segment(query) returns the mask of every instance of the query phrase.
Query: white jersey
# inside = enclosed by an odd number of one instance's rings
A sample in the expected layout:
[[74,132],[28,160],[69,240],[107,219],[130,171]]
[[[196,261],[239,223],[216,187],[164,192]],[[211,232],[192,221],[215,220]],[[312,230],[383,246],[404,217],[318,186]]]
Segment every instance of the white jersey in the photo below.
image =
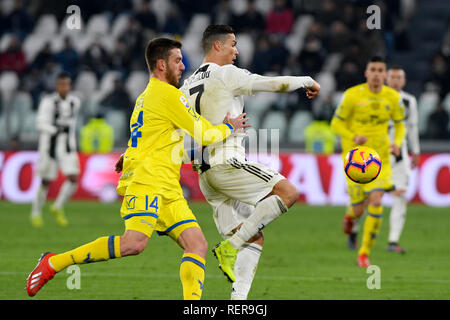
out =
[[[180,89],[188,100],[190,105],[195,106],[195,110],[214,125],[222,123],[227,113],[230,112],[232,118],[236,117],[244,111],[244,95],[250,96],[259,91],[278,92],[290,92],[300,88],[311,87],[314,83],[312,77],[296,77],[290,76],[268,77],[258,75],[230,64],[228,65],[220,66],[214,63],[209,62],[201,65],[189,78],[185,80],[183,85]],[[209,163],[211,167],[221,164],[225,164],[229,159],[234,158],[241,162],[245,161],[245,149],[243,145],[244,133],[233,133],[223,142],[208,146],[209,159]]]
[[76,135],[75,131],[76,123],[76,119],[80,106],[80,100],[75,96],[69,94],[63,100],[57,92],[44,97],[40,103],[37,115],[37,129],[40,133],[39,142],[39,152],[41,156],[47,156],[53,159],[59,157],[63,154],[76,152],[77,148],[76,143]]
[[[405,121],[406,135],[401,147],[402,149],[402,154],[407,154],[408,147],[411,152],[416,155],[420,153],[419,137],[418,126],[418,115],[417,102],[415,97],[407,92],[401,91],[400,94],[402,98],[405,109]],[[391,141],[393,141],[395,132],[394,131],[394,127],[391,121],[389,125],[389,136]]]

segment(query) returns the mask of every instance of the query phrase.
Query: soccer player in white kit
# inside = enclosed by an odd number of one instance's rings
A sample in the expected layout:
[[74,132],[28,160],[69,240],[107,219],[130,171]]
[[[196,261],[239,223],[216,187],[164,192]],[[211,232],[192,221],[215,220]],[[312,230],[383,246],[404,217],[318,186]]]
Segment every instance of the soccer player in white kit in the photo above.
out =
[[[294,204],[298,198],[299,194],[295,186],[279,173],[261,164],[247,161],[243,144],[245,132],[231,134],[223,143],[208,146],[205,152],[209,158],[208,163],[202,163],[199,172],[199,183],[203,194],[213,209],[214,220],[219,232],[225,240],[212,250],[219,261],[219,267],[233,284],[231,299],[246,299],[253,279],[260,256],[264,239],[261,230]],[[314,98],[319,93],[320,85],[310,77],[298,77],[290,76],[268,77],[258,75],[232,65],[238,54],[234,30],[228,25],[209,25],[203,33],[202,44],[205,55],[202,65],[186,80],[180,89],[185,95],[191,105],[195,106],[197,112],[214,124],[221,123],[225,115],[230,112],[232,116],[240,114],[244,111],[244,95],[250,96],[257,92],[289,92],[302,88],[306,89],[307,98]]]
[[[398,157],[391,155],[391,159],[393,178],[395,189],[392,193],[393,198],[393,202],[390,214],[390,220],[389,243],[386,250],[399,253],[406,253],[406,250],[398,244],[404,225],[406,217],[407,201],[405,194],[407,190],[409,181],[410,170],[418,165],[420,151],[418,125],[418,111],[416,98],[412,95],[402,90],[406,83],[406,78],[404,70],[400,67],[394,66],[388,69],[387,78],[387,85],[399,92],[403,100],[405,108],[405,124],[407,132],[407,136],[401,146],[401,155]],[[394,132],[392,124],[389,127],[389,136],[392,141]],[[408,153],[408,147],[412,154],[411,166],[410,164]]]
[[44,97],[40,103],[37,115],[37,129],[39,132],[39,144],[38,149],[39,155],[39,159],[37,167],[37,174],[41,179],[41,183],[38,189],[35,197],[32,203],[31,222],[33,226],[38,227],[43,226],[42,209],[45,203],[50,183],[57,177],[58,171],[59,167],[66,178],[66,179],[60,190],[56,199],[50,210],[55,217],[58,224],[65,227],[68,223],[63,209],[65,204],[76,190],[79,171],[79,161],[77,152],[75,131],[76,119],[80,106],[80,100],[75,96],[70,94],[71,88],[71,80],[68,74],[62,73],[57,78],[55,88],[57,91]]

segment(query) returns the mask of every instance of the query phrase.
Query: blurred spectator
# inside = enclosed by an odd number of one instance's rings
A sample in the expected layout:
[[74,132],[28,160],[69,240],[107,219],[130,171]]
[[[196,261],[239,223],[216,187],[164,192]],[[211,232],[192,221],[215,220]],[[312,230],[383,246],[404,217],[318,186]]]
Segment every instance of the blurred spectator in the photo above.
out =
[[236,17],[234,21],[234,28],[238,33],[242,32],[251,34],[255,37],[265,29],[265,25],[264,16],[256,9],[255,4],[255,0],[247,0],[248,7],[246,11],[242,14]]
[[358,20],[356,10],[354,5],[350,3],[345,3],[343,8],[343,12],[340,18],[341,21],[346,25],[348,29],[352,30],[356,30],[358,26]]
[[370,52],[369,56],[366,57],[367,59],[373,56],[377,55],[385,57],[385,52],[384,41],[382,35],[382,31],[374,29],[375,30],[370,30],[367,28],[366,19],[362,17],[359,21],[359,26],[357,31],[355,32],[356,36],[355,38],[359,43],[364,45],[363,52]]
[[158,31],[158,21],[156,15],[151,11],[149,1],[145,0],[141,2],[141,3],[138,10],[137,11],[134,16],[134,19],[139,23],[143,30],[150,30],[154,32]]
[[111,69],[113,70],[121,71],[124,77],[128,74],[131,63],[131,51],[126,47],[126,43],[122,40],[120,39],[116,41],[114,49],[111,54],[110,58],[111,64]]
[[275,0],[273,9],[268,13],[266,21],[266,31],[270,33],[278,33],[286,35],[289,34],[292,28],[294,20],[294,15],[292,9],[287,7],[285,0]]
[[[42,76],[40,70],[36,68],[32,68],[24,77],[22,81],[22,86],[25,91],[30,93],[33,103],[33,110],[37,110],[39,104],[41,93],[46,89],[43,82]],[[42,65],[42,71],[45,67],[45,65]],[[52,63],[50,60],[48,63]]]
[[341,52],[349,45],[351,38],[351,34],[345,24],[340,21],[334,21],[331,25],[328,37],[329,41],[328,44],[328,48],[331,53]]
[[266,35],[262,34],[258,38],[252,60],[251,72],[262,75],[270,70],[271,56],[269,39]]
[[145,59],[143,59],[144,46],[143,42],[142,29],[138,21],[134,18],[130,18],[126,29],[119,35],[118,40],[123,42],[128,51],[131,58],[132,63],[129,67],[133,69],[137,66],[138,67],[145,67]]
[[124,111],[126,115],[126,119],[127,123],[126,127],[128,127],[128,122],[131,116],[133,104],[121,78],[114,79],[114,86],[111,92],[104,97],[100,104],[102,110],[107,109],[111,109]]
[[105,49],[97,38],[88,48],[85,53],[82,60],[83,65],[87,70],[92,71],[96,74],[98,79],[102,77],[105,72],[109,70],[109,66],[110,62],[109,55]]
[[321,41],[316,37],[312,36],[308,36],[305,40],[305,45],[298,58],[299,63],[300,63],[302,70],[304,74],[312,76],[320,71],[323,65],[325,52]]
[[450,118],[448,112],[444,108],[442,103],[438,103],[435,110],[429,115],[428,120],[427,126],[426,137],[430,139],[442,140],[446,140],[450,138],[448,127]]
[[72,77],[76,77],[79,68],[80,60],[79,54],[77,50],[73,47],[71,39],[68,37],[64,37],[64,47],[60,52],[55,55],[56,60],[61,66],[63,72],[69,73]]
[[270,45],[271,43],[270,52],[271,52],[270,57],[271,57],[270,64],[270,70],[280,74],[284,68],[286,64],[287,60],[289,56],[289,52],[284,45],[282,37],[278,35],[272,35],[270,38]]
[[43,47],[38,53],[32,63],[31,68],[34,69],[42,70],[48,62],[51,62],[55,60],[54,55],[52,52],[50,42],[46,42]]
[[349,44],[343,51],[342,53],[343,55],[342,59],[341,64],[344,64],[346,62],[354,62],[358,67],[361,71],[365,69],[365,66],[367,62],[368,55],[363,49],[363,44],[359,43],[358,41],[354,39]]
[[176,35],[183,35],[185,30],[185,22],[182,15],[180,13],[178,6],[174,3],[172,3],[168,12],[164,26],[162,30],[163,33],[175,34]]
[[25,70],[27,66],[24,53],[22,49],[20,40],[17,36],[13,35],[10,40],[9,44],[5,51],[0,54],[0,71],[13,71],[21,75],[22,75]]
[[59,64],[58,64],[54,62],[50,62],[45,65],[45,66],[42,72],[41,73],[41,80],[43,87],[46,92],[52,92],[54,89],[54,85],[56,82],[58,76],[61,72],[62,70]]
[[229,0],[220,0],[217,5],[214,6],[211,15],[211,23],[214,24],[226,24],[234,26],[234,21],[235,19],[233,14],[230,9],[229,2]]
[[26,35],[32,31],[33,27],[33,22],[32,18],[28,13],[25,8],[22,0],[14,0],[14,8],[10,14],[5,17],[5,26],[6,31],[17,34],[22,41],[26,36]]
[[95,117],[90,119],[87,124],[83,126],[80,132],[80,151],[86,154],[99,153],[107,153],[111,152],[114,145],[114,130],[112,126],[108,124],[104,118],[104,114],[99,113]]
[[364,81],[363,75],[363,71],[354,62],[350,61],[345,61],[338,70],[335,76],[337,84],[337,91],[344,91],[350,87],[358,84]]
[[450,79],[449,74],[450,68],[449,63],[449,59],[445,59],[445,58],[442,54],[438,53],[433,57],[431,69],[431,73],[429,81],[438,87],[440,98],[443,99],[450,90]]
[[327,1],[324,1],[319,11],[317,16],[317,20],[324,24],[324,25],[328,27],[329,26],[335,21],[340,19],[341,17],[339,16],[338,9],[333,1],[329,0],[325,0]]

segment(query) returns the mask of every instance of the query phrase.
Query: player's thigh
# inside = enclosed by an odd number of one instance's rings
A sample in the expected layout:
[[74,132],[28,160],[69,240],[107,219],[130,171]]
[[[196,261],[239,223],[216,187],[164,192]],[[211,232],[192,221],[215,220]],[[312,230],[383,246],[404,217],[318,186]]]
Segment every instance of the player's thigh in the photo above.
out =
[[160,207],[162,201],[160,196],[153,190],[147,186],[135,183],[131,183],[128,187],[124,196],[120,212],[121,216],[124,221],[126,231],[131,230],[143,233],[149,238],[150,238],[156,226],[160,213],[164,209]]
[[189,228],[200,228],[197,219],[192,211],[189,207],[187,201],[183,198],[179,198],[174,200],[170,199],[166,199],[162,196],[162,203],[163,209],[156,225],[156,229],[159,235],[167,235],[174,240],[177,241],[181,233],[185,230]]
[[391,157],[392,169],[392,179],[396,190],[407,190],[409,182],[410,168],[409,164],[408,159],[403,159],[399,161],[395,161],[395,157]]
[[364,204],[365,200],[368,198],[368,194],[365,193],[364,186],[363,184],[359,184],[355,182],[354,182],[347,178],[347,192],[349,196],[350,204],[354,207]]
[[79,175],[80,171],[80,167],[79,163],[78,154],[75,152],[71,152],[69,153],[65,153],[61,155],[58,159],[58,163],[61,169],[62,173],[66,176],[75,176]]
[[52,181],[56,179],[58,172],[58,165],[57,161],[53,158],[46,154],[41,154],[38,161],[37,168],[37,175],[43,180],[48,181]]
[[256,163],[246,162],[244,163],[237,163],[215,166],[204,173],[207,182],[210,186],[230,199],[234,199],[254,206],[259,201],[269,194],[277,183],[285,178],[284,176],[263,165]]

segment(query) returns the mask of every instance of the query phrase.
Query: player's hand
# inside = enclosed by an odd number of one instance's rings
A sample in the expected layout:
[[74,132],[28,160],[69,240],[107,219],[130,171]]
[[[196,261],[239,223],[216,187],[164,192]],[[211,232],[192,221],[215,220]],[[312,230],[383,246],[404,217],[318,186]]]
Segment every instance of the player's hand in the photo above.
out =
[[394,143],[390,145],[391,152],[392,154],[397,157],[400,155],[400,151],[401,151],[399,146]]
[[115,170],[118,174],[119,173],[122,171],[123,167],[123,162],[124,154],[122,154],[117,161],[115,165]]
[[234,128],[234,132],[241,132],[246,133],[248,132],[244,129],[250,127],[251,127],[251,125],[246,123],[249,119],[244,116],[246,116],[246,112],[241,114],[235,118],[231,118],[231,116],[230,112],[228,112],[223,122],[226,123],[230,123],[233,127]]
[[311,99],[316,98],[320,91],[320,84],[318,82],[314,81],[314,83],[312,87],[305,88],[306,92],[306,95],[308,99]]
[[356,135],[353,139],[354,142],[358,145],[363,145],[366,141],[367,143],[368,138],[366,136],[362,136]]
[[419,156],[418,154],[414,154],[412,157],[411,162],[411,167],[414,168],[418,166],[419,160]]

